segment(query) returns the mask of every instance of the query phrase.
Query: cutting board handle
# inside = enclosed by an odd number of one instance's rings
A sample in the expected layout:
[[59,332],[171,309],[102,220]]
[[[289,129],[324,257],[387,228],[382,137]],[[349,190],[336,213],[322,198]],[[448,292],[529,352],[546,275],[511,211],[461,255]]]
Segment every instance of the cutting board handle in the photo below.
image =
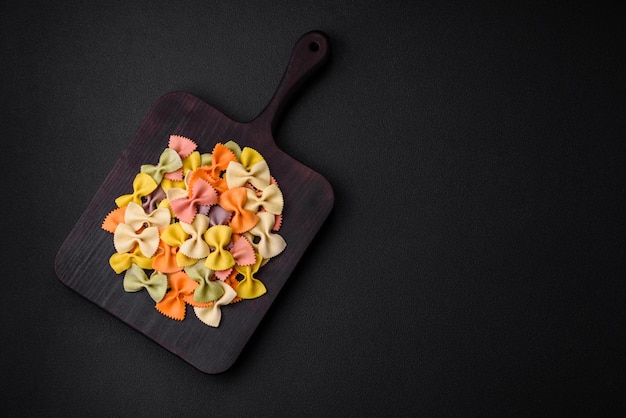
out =
[[250,123],[260,126],[265,125],[273,133],[287,103],[292,99],[294,94],[299,88],[309,77],[313,73],[327,61],[330,53],[330,41],[327,35],[319,31],[313,31],[305,34],[296,42],[293,48],[289,63],[277,88],[271,100],[262,112],[255,118]]

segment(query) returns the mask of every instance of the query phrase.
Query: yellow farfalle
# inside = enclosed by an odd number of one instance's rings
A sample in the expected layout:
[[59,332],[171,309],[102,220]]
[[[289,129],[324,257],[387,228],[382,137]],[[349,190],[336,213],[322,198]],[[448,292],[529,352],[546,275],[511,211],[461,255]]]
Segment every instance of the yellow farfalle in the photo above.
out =
[[[170,225],[161,232],[161,240],[170,246],[178,249],[187,239],[189,235],[184,230],[179,222]],[[181,268],[195,264],[198,260],[187,256],[178,250],[176,253],[176,262]]]
[[204,238],[207,244],[216,249],[208,255],[205,263],[207,267],[215,271],[227,270],[235,264],[234,256],[224,248],[231,242],[232,230],[229,226],[221,225],[217,225],[208,229],[204,235]]
[[244,279],[239,282],[236,291],[237,295],[243,299],[254,299],[266,293],[266,288],[262,282],[254,277],[254,276],[258,271],[264,259],[258,254],[256,256],[256,261],[253,265],[245,266],[236,265],[235,267],[238,272],[244,276]]
[[119,274],[130,268],[132,264],[136,264],[143,269],[152,269],[153,257],[146,257],[140,252],[138,247],[133,250],[134,251],[121,253],[116,253],[111,256],[109,260],[109,264],[116,273]]
[[239,161],[246,170],[250,170],[252,166],[264,160],[263,156],[257,151],[253,149],[248,147],[244,147],[239,157]]
[[191,171],[196,169],[201,166],[202,161],[201,159],[201,155],[198,151],[194,151],[188,156],[183,160],[183,172],[185,176]]
[[184,180],[172,180],[165,178],[164,177],[160,184],[163,190],[167,192],[169,189],[174,188],[183,188],[183,190],[186,186]]
[[159,186],[150,175],[143,173],[138,173],[133,181],[133,193],[120,196],[115,201],[118,207],[127,206],[131,202],[141,205],[141,198],[150,194]]
[[183,229],[178,222],[170,225],[161,231],[161,238],[164,242],[173,247],[177,247],[181,246],[183,242],[187,239],[188,235]]

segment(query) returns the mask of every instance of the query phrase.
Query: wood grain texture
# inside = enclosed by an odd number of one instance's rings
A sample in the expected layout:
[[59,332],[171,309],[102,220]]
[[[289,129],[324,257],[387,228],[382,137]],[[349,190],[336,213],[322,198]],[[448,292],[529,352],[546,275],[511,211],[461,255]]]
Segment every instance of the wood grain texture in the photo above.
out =
[[[232,365],[267,311],[331,210],[334,200],[332,188],[323,177],[280,150],[274,142],[273,131],[285,107],[304,80],[327,60],[330,46],[328,38],[322,32],[309,32],[296,42],[287,68],[275,94],[265,109],[252,121],[244,123],[234,121],[203,101],[187,93],[177,92],[166,94],[157,101],[60,248],[55,261],[56,272],[61,282],[206,373],[220,373]],[[173,321],[156,311],[153,302],[146,292],[126,293],[122,286],[122,275],[116,275],[109,265],[109,257],[115,252],[112,236],[100,228],[106,215],[116,207],[114,201],[119,195],[132,192],[132,181],[142,164],[157,162],[171,134],[183,135],[197,141],[201,152],[210,152],[216,143],[230,140],[257,149],[265,158],[284,195],[285,203],[281,233],[288,244],[286,250],[263,267],[256,276],[266,285],[267,295],[222,308],[223,317],[219,328],[211,328],[200,322],[189,307],[184,321]]]

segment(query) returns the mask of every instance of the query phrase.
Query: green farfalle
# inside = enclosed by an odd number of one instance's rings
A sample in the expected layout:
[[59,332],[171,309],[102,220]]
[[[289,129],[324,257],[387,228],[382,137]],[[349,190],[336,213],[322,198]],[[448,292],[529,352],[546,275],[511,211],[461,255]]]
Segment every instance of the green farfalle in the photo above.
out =
[[156,183],[161,183],[163,176],[167,173],[173,172],[183,167],[183,163],[178,153],[174,150],[170,148],[166,148],[160,156],[158,165],[145,164],[141,166],[141,172],[150,175],[154,179]]
[[126,272],[124,277],[123,284],[124,290],[128,292],[136,292],[145,288],[153,300],[157,303],[162,300],[167,290],[167,275],[154,271],[149,278],[143,269],[136,264],[133,263]]
[[229,142],[224,143],[224,146],[233,152],[233,153],[237,158],[239,161],[242,152],[241,147],[235,142],[231,140],[227,141]]
[[205,260],[203,259],[190,266],[184,268],[185,272],[190,278],[199,283],[199,285],[194,292],[194,301],[201,303],[211,302],[219,299],[224,293],[224,289],[220,284],[216,282],[213,270],[212,270],[205,266]]

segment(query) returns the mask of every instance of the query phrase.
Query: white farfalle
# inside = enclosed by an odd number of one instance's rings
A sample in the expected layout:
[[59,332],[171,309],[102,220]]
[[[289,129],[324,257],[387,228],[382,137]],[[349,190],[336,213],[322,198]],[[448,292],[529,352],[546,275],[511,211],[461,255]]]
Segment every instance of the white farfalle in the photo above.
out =
[[244,208],[256,213],[262,207],[268,212],[277,215],[282,213],[284,205],[283,195],[279,188],[275,184],[271,184],[263,190],[261,196],[258,196],[253,190],[249,189],[246,190],[247,198]]
[[[257,214],[259,219],[258,223],[248,232],[245,235],[255,248],[257,253],[258,253],[265,259],[269,259],[281,253],[286,247],[286,242],[281,235],[272,232],[275,222],[275,215],[268,212],[261,212]],[[256,236],[259,240],[254,240]],[[256,244],[253,242],[258,241]]]
[[171,188],[166,191],[167,200],[171,202],[173,200],[183,198],[187,198],[188,196],[188,190],[174,187]]
[[147,225],[149,227],[153,226],[158,228],[159,230],[169,226],[171,218],[169,209],[164,208],[156,209],[149,214],[146,214],[143,207],[133,202],[130,202],[127,207],[125,212],[124,223],[131,226],[133,229],[138,230],[142,227]]
[[237,293],[232,287],[225,283],[218,280],[215,282],[224,288],[224,294],[218,300],[214,302],[212,306],[203,308],[199,307],[194,307],[194,311],[197,317],[204,323],[212,327],[218,327],[220,323],[222,314],[221,311],[221,306],[229,304],[236,297]]
[[180,224],[184,232],[188,234],[188,239],[180,246],[180,252],[186,256],[195,259],[200,259],[205,258],[209,255],[210,249],[203,237],[203,235],[207,230],[209,226],[209,218],[204,215],[198,214],[191,224],[186,223],[181,221]]
[[114,234],[114,244],[115,248],[118,253],[125,253],[131,251],[137,244],[142,254],[147,257],[151,257],[156,253],[160,239],[158,229],[157,227],[149,227],[138,233],[136,233],[135,229],[129,225],[120,222],[116,228]]
[[229,189],[245,186],[249,181],[256,189],[262,190],[269,186],[271,178],[269,168],[266,161],[262,160],[251,166],[249,171],[240,163],[232,161],[229,164],[226,171],[225,176]]

